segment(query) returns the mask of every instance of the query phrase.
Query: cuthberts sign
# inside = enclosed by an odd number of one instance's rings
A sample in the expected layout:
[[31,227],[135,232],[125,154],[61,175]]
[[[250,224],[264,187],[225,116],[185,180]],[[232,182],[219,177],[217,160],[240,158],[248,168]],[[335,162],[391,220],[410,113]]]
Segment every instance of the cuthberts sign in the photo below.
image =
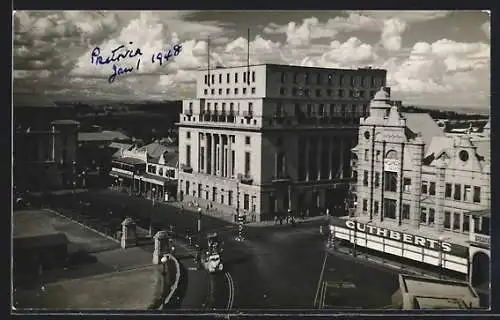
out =
[[350,220],[336,219],[332,219],[331,222],[334,225],[354,230],[375,236],[377,236],[395,241],[406,243],[423,248],[434,250],[439,250],[439,245],[443,252],[462,257],[467,257],[467,249],[466,247],[446,242],[427,238],[397,231],[357,222]]

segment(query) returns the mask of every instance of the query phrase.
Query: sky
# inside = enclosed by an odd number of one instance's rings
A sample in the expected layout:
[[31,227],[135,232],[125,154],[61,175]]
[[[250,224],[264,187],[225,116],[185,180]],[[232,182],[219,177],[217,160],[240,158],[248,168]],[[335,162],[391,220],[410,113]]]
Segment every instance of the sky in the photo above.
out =
[[[238,11],[15,11],[13,22],[13,89],[15,95],[40,96],[53,100],[171,100],[195,97],[195,70],[207,68],[207,38],[210,37],[211,65],[234,66],[246,64],[247,29],[250,28],[250,64],[275,63],[333,68],[355,68],[369,66],[388,70],[387,84],[392,87],[392,97],[406,104],[490,108],[490,17],[488,12],[478,11]],[[131,72],[117,76],[115,81],[109,83],[108,79],[113,73],[113,63],[101,65],[92,62],[92,51],[98,46],[103,60],[121,45],[126,46],[118,52],[142,53],[114,63],[120,68],[133,68]],[[183,45],[180,53],[161,64],[152,62],[152,54],[168,52],[176,44]],[[138,58],[141,62],[137,71]]]

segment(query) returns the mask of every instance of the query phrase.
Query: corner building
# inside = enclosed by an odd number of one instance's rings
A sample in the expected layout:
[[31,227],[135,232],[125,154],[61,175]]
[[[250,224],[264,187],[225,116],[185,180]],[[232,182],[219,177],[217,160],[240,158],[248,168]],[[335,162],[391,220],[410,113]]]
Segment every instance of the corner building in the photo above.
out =
[[482,136],[462,135],[454,137],[447,136],[427,113],[399,113],[398,104],[390,100],[390,88],[383,88],[375,96],[371,103],[369,116],[360,120],[358,144],[353,150],[353,164],[357,172],[356,205],[351,216],[331,220],[334,237],[346,240],[359,246],[401,257],[420,263],[461,274],[471,280],[475,286],[487,284],[489,280],[491,194],[490,187],[490,139],[487,130]]
[[367,113],[370,98],[386,83],[386,71],[368,68],[355,70],[331,69],[266,64],[198,71],[196,99],[183,100],[183,109],[179,124],[179,173],[178,196],[181,200],[194,202],[204,209],[209,207],[230,215],[239,213],[247,216],[247,220],[259,221],[283,214],[290,209],[295,214],[313,215],[337,207],[343,202],[346,190],[352,178],[350,163],[350,149],[356,145],[359,118]]

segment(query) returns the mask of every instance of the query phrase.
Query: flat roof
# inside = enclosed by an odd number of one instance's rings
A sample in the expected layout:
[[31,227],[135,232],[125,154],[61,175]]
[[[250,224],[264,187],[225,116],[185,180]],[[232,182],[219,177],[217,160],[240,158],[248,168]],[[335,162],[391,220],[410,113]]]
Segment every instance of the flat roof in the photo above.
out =
[[[216,67],[210,68],[210,71],[218,70],[231,69],[242,68],[246,67],[265,66],[276,67],[289,68],[293,68],[316,69],[331,70],[344,71],[359,71],[361,70],[366,71],[370,70],[373,71],[383,71],[387,72],[386,69],[367,67],[357,68],[358,69],[350,68],[328,68],[317,66],[318,67],[313,66],[291,65],[283,64],[265,63],[260,64],[253,64],[247,65],[245,64],[237,66],[221,67]],[[207,69],[200,69],[198,71],[204,71]]]
[[471,286],[466,282],[446,280],[432,278],[401,274],[400,278],[403,283],[404,293],[408,293],[415,296],[447,297],[472,297],[477,298],[477,294],[473,290]]

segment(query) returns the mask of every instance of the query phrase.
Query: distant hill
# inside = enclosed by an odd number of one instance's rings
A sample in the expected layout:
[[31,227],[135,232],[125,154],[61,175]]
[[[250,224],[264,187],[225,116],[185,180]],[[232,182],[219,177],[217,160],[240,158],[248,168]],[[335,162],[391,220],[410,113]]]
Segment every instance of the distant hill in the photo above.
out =
[[423,105],[414,105],[414,107],[430,110],[437,111],[450,111],[455,112],[459,114],[465,114],[470,115],[474,114],[485,115],[490,115],[490,110],[488,107],[478,106],[443,106]]
[[489,110],[480,109],[463,107],[448,107],[428,106],[404,105],[400,108],[402,112],[413,113],[420,113],[422,112],[427,113],[434,119],[443,119],[441,118],[452,120],[478,120],[485,119],[489,118],[490,114]]

